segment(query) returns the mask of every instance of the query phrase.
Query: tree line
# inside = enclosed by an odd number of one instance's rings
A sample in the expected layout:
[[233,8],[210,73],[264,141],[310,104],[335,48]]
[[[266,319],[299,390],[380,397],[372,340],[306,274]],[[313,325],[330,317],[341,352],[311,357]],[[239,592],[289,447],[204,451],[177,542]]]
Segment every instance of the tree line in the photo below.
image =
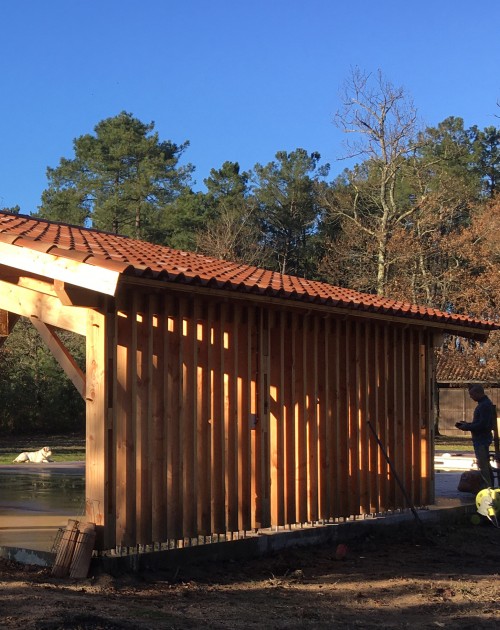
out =
[[[355,69],[346,81],[334,122],[345,132],[347,141],[342,155],[349,165],[339,175],[330,178],[330,165],[322,163],[320,153],[299,148],[289,152],[279,150],[272,161],[243,172],[237,162],[228,161],[210,171],[203,192],[193,189],[194,166],[183,161],[190,144],[160,139],[153,123],[144,123],[126,111],[97,123],[93,132],[74,139],[74,157],[63,157],[57,166],[47,168],[47,183],[36,217],[87,226],[173,247],[369,292],[475,316],[497,319],[500,296],[498,281],[500,254],[496,228],[500,227],[500,129],[494,126],[465,128],[462,118],[450,116],[434,127],[420,126],[415,105],[405,90],[392,84],[380,72],[372,75]],[[26,326],[18,325],[0,353],[0,398],[7,401],[0,413],[0,429],[15,429],[27,373],[31,377],[30,389],[51,396],[39,378],[54,369],[41,347],[33,356],[31,368],[21,361],[9,363],[29,339]],[[488,346],[452,342],[470,356],[498,370],[498,338],[494,334]],[[33,418],[32,429],[48,415],[40,400],[23,412]],[[53,417],[68,417],[66,395],[53,395]]]

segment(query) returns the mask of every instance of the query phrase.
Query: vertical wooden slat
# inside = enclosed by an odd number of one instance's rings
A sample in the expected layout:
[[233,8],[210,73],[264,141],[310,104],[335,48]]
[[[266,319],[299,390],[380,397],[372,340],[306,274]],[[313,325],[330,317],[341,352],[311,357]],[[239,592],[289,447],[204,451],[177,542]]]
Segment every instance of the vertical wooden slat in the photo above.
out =
[[172,539],[182,539],[182,469],[180,420],[182,413],[182,372],[181,368],[182,362],[182,321],[179,315],[179,304],[175,298],[168,296],[166,300],[168,334],[166,353],[167,359],[167,391],[166,408],[167,414],[166,425],[167,475],[168,517],[167,521],[168,537]]
[[198,515],[198,529],[200,534],[207,535],[211,533],[210,486],[211,482],[211,468],[210,453],[211,435],[210,431],[211,409],[210,380],[210,367],[211,347],[210,343],[212,322],[212,309],[205,303],[202,313],[198,315],[196,323],[196,335],[198,347],[198,363],[196,372],[197,400],[197,473],[198,503],[197,509]]
[[425,334],[425,340],[423,345],[422,368],[424,375],[426,408],[425,411],[425,425],[421,442],[423,451],[422,456],[426,462],[426,483],[424,499],[425,503],[434,503],[435,498],[434,493],[435,481],[434,477],[435,473],[434,468],[434,419],[435,415],[434,400],[435,364],[433,345],[433,336],[430,332]]
[[296,316],[291,314],[286,320],[284,347],[284,379],[283,383],[284,417],[285,494],[285,517],[286,523],[291,524],[296,522],[296,499],[295,476],[296,467],[295,452],[295,402],[296,398],[295,393],[296,359],[295,349],[296,341],[295,331],[297,325]]
[[[380,373],[378,389],[379,394],[379,419],[378,428],[379,436],[384,446],[387,447],[388,441],[388,432],[390,409],[392,409],[392,397],[389,396],[389,377],[390,341],[388,325],[381,325],[380,330],[379,374]],[[380,502],[381,510],[385,511],[391,507],[389,487],[389,469],[388,464],[380,449],[377,444],[378,458],[378,463],[380,482]]]
[[[405,432],[405,397],[406,393],[405,382],[406,375],[405,370],[406,366],[404,360],[404,339],[405,331],[400,328],[395,328],[395,335],[395,417],[393,439],[391,451],[392,460],[400,479],[404,482],[405,478],[405,470],[406,448],[405,441],[406,437]],[[405,507],[404,498],[398,484],[396,482],[395,487],[396,507]]]
[[328,415],[329,405],[329,391],[328,387],[329,373],[328,353],[329,335],[329,321],[324,319],[318,323],[317,332],[317,406],[318,428],[318,446],[319,450],[318,465],[318,476],[319,518],[324,520],[330,516],[329,505],[330,486],[332,481],[330,468],[328,447],[329,437]]
[[227,323],[224,338],[225,349],[224,372],[224,406],[225,428],[225,457],[226,461],[225,474],[226,500],[227,515],[226,520],[228,530],[233,532],[238,530],[238,451],[237,384],[238,334],[236,321],[237,315],[237,307],[233,306],[228,311]]
[[269,393],[270,383],[270,368],[269,364],[270,344],[270,336],[269,313],[266,309],[260,309],[260,315],[259,338],[259,416],[261,420],[259,428],[260,430],[260,496],[260,513],[261,527],[268,527],[271,523],[270,490],[270,453],[269,430],[270,397]]
[[401,447],[404,453],[402,477],[405,489],[409,497],[414,501],[413,480],[413,421],[412,406],[413,386],[412,372],[413,348],[412,331],[408,328],[403,331],[402,340],[402,353],[404,385],[403,392],[404,424],[404,439]]
[[236,329],[238,337],[238,344],[236,348],[235,362],[237,366],[237,387],[238,455],[237,467],[238,483],[238,529],[244,531],[248,530],[252,527],[251,514],[251,427],[252,419],[251,396],[251,333],[252,311],[248,308],[244,310],[239,308],[237,312]]
[[419,400],[420,396],[419,385],[419,333],[415,330],[411,330],[411,356],[410,379],[410,396],[411,400],[410,407],[411,411],[410,415],[411,427],[411,457],[412,479],[412,496],[415,505],[422,505],[420,481],[421,468],[420,445],[420,415]]
[[418,364],[418,418],[419,426],[418,441],[420,466],[419,471],[420,477],[419,488],[420,502],[425,505],[427,494],[426,489],[427,479],[429,475],[429,471],[427,467],[427,458],[426,454],[428,449],[427,424],[426,379],[426,363],[425,336],[423,332],[419,330],[418,335],[418,354],[417,358]]
[[349,481],[348,488],[349,492],[348,496],[349,514],[359,514],[360,500],[359,469],[359,418],[358,381],[358,369],[360,358],[357,331],[358,323],[347,321],[347,332],[346,336],[350,347],[346,353],[348,380],[347,394],[348,402],[348,433],[349,455]]
[[[380,364],[379,360],[380,352],[380,341],[379,324],[373,323],[368,325],[367,340],[368,349],[367,356],[368,388],[368,415],[367,419],[378,432],[380,415],[384,411],[379,403],[381,399],[380,394],[381,389],[380,385],[382,376],[380,370]],[[380,512],[380,494],[379,481],[380,479],[378,457],[378,446],[376,441],[369,433],[368,438],[369,442],[368,446],[370,509],[373,512]]]
[[86,513],[88,521],[96,523],[98,535],[97,542],[98,549],[109,549],[114,547],[116,543],[114,494],[113,490],[115,453],[109,443],[111,430],[108,416],[112,418],[113,404],[112,389],[108,384],[113,381],[115,364],[112,352],[114,345],[114,317],[89,309],[87,321],[86,350],[86,468],[85,478],[86,498]]
[[166,481],[167,477],[165,449],[165,381],[166,358],[164,353],[165,349],[164,341],[167,337],[167,317],[162,305],[156,296],[152,296],[150,304],[152,331],[151,399],[152,417],[152,423],[150,435],[151,465],[152,537],[153,542],[161,542],[167,540],[167,486]]
[[307,346],[307,350],[305,354],[306,376],[306,419],[307,441],[307,466],[308,488],[308,520],[315,521],[318,519],[318,449],[317,398],[317,358],[318,354],[317,343],[317,336],[316,317],[310,316],[306,324],[305,335]]
[[224,341],[225,319],[225,305],[219,304],[217,315],[214,320],[213,335],[213,360],[212,379],[213,405],[212,428],[212,517],[213,521],[212,528],[213,532],[222,533],[226,531],[225,512],[225,461],[224,452],[225,448],[224,423],[225,412],[224,399]]
[[[396,351],[397,353],[397,338],[395,330],[387,325],[387,344],[386,348],[387,364],[387,381],[388,385],[387,392],[387,420],[385,430],[385,440],[381,439],[392,462],[395,464],[394,453],[396,446],[395,439],[395,426],[397,396]],[[395,481],[387,465],[387,507],[392,509],[396,507]]]
[[152,315],[148,296],[144,296],[141,300],[136,302],[136,314],[137,340],[136,363],[137,369],[136,376],[137,380],[136,393],[135,433],[136,475],[136,501],[137,513],[136,520],[137,534],[136,543],[141,544],[147,544],[152,542],[152,532],[151,455],[151,446],[150,431],[152,423],[151,416],[151,402],[152,398],[151,381],[152,347]]
[[197,400],[197,384],[195,379],[197,362],[197,337],[196,317],[197,302],[193,303],[180,299],[180,319],[182,331],[182,399],[181,432],[181,443],[183,462],[183,482],[182,486],[183,498],[183,537],[195,537],[197,533],[197,490],[196,483],[197,479],[196,462],[197,448],[196,444],[197,432],[196,420]]
[[306,330],[307,322],[300,317],[295,328],[295,351],[296,357],[295,366],[295,394],[296,398],[294,411],[296,431],[296,437],[295,441],[296,449],[295,459],[296,464],[297,521],[303,524],[308,518],[308,503],[307,454],[306,396],[307,380],[306,358],[307,352]]
[[329,504],[329,516],[334,517],[338,516],[339,496],[339,481],[337,468],[339,431],[339,414],[338,410],[339,402],[338,396],[339,378],[339,362],[338,319],[327,319],[327,325],[329,330],[328,341],[326,348],[328,367],[328,378],[327,387],[328,391],[327,428],[327,447],[329,466],[329,470],[328,474],[329,484],[328,500]]
[[117,502],[116,515],[116,530],[117,544],[121,546],[128,546],[135,545],[136,537],[136,489],[135,434],[135,397],[137,389],[136,373],[137,345],[137,335],[136,314],[133,300],[131,306],[117,317],[117,336],[118,340],[116,352],[117,372],[116,424],[116,498]]
[[258,356],[259,352],[259,344],[258,323],[260,318],[258,307],[249,308],[250,318],[249,322],[250,330],[250,408],[251,413],[250,456],[251,461],[250,466],[251,480],[250,484],[251,502],[251,520],[252,528],[259,528],[261,517],[259,494],[260,494],[260,464],[261,460],[260,451],[260,425],[261,421],[260,412],[259,395],[260,379],[258,370],[259,362]]
[[367,323],[362,322],[358,322],[356,328],[356,342],[358,358],[357,365],[357,382],[359,453],[358,469],[359,473],[360,503],[360,513],[365,514],[370,513],[370,468],[369,445],[369,438],[367,422],[368,408],[370,394],[369,389],[369,384],[368,345],[370,341],[366,332]]
[[338,329],[338,346],[339,350],[338,354],[339,360],[338,373],[337,406],[338,419],[337,421],[338,433],[336,465],[336,474],[338,481],[339,492],[338,503],[338,516],[349,516],[349,494],[350,490],[349,485],[350,480],[349,473],[349,416],[348,401],[349,379],[349,363],[351,348],[349,337],[349,329],[346,321],[340,321]]
[[284,385],[284,334],[283,317],[281,312],[275,312],[272,318],[273,322],[270,332],[270,385],[269,389],[270,395],[269,431],[271,488],[271,525],[284,525],[284,399],[283,395]]

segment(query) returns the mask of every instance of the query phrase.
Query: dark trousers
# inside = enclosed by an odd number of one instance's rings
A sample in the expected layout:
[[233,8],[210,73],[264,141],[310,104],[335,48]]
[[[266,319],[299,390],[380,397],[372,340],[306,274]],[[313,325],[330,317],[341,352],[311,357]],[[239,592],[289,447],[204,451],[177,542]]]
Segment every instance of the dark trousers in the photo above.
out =
[[491,472],[489,458],[489,446],[485,444],[473,444],[478,467],[486,487],[492,487],[493,485]]

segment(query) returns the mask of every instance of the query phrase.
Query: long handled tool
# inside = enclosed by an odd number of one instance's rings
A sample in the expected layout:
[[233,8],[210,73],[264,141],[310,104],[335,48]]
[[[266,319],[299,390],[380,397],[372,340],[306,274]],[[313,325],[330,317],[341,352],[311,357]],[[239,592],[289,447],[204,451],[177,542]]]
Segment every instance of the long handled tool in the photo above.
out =
[[375,438],[383,454],[398,485],[404,497],[416,520],[421,527],[424,534],[424,525],[417,512],[417,511],[410,498],[386,451],[383,445],[370,421],[366,421]]

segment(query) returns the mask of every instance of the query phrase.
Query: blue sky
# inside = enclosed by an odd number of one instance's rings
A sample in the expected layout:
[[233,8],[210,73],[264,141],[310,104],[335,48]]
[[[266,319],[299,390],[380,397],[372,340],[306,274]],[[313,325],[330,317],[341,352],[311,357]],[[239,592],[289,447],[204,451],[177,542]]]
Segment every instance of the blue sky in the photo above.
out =
[[46,167],[56,167],[61,157],[73,158],[72,139],[90,132],[99,121],[126,110],[144,122],[154,122],[161,139],[191,143],[184,158],[195,166],[196,189],[201,187],[211,168],[219,168],[225,160],[238,161],[244,170],[271,161],[277,151],[300,148],[321,153],[322,163],[331,162],[333,175],[342,170],[343,136],[333,123],[342,84],[354,66],[375,73],[379,68],[392,83],[404,86],[413,99],[423,124],[434,125],[451,115],[463,117],[467,126],[500,126],[500,47],[499,43],[500,3],[496,0],[421,0],[417,4],[391,0],[347,2],[328,0],[34,0],[20,0],[0,4],[1,33],[0,44],[0,207],[20,206],[23,213],[35,212],[46,184]]

